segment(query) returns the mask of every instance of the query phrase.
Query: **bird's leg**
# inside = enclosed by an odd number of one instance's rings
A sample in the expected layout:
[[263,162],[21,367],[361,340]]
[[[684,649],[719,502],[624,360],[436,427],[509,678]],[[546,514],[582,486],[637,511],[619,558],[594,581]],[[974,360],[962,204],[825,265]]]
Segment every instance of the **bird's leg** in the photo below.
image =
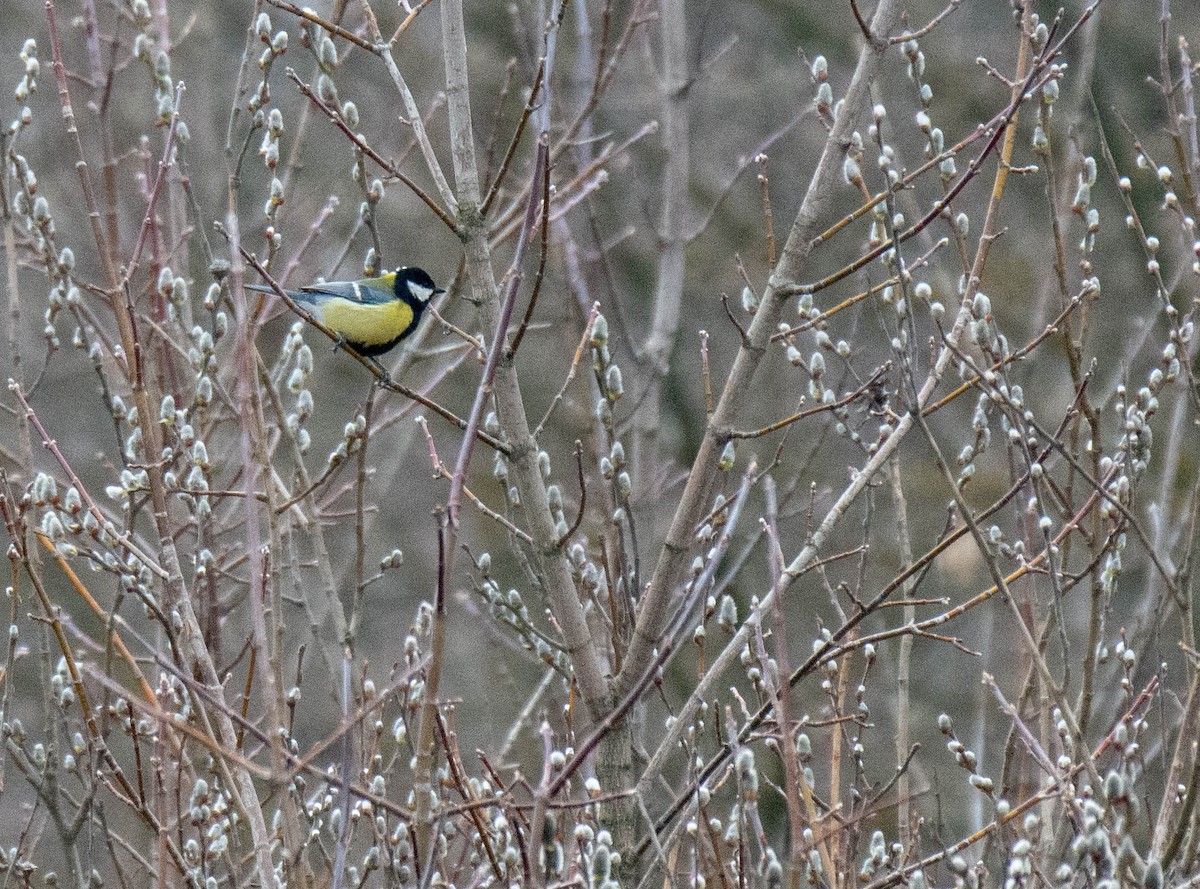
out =
[[391,384],[390,372],[376,359],[372,356],[364,356],[379,372],[380,376],[376,378],[374,385],[379,388],[390,388]]
[[[355,350],[355,354],[359,355],[366,360],[378,371],[379,375],[376,379],[374,385],[381,388],[389,388],[391,384],[390,372],[377,360],[372,356],[365,355]],[[344,349],[350,345],[344,335],[339,335],[334,343],[333,348],[335,352],[339,349]]]

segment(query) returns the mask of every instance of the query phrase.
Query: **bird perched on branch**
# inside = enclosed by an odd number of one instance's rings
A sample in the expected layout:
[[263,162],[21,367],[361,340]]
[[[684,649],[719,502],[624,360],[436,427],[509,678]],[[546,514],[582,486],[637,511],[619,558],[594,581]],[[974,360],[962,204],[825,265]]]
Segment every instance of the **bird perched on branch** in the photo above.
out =
[[[379,277],[359,280],[316,283],[293,290],[283,290],[291,300],[310,311],[315,319],[339,335],[339,344],[347,345],[379,366],[374,357],[386,353],[415,330],[427,305],[434,296],[444,292],[422,268],[400,267]],[[246,285],[246,289],[269,293],[276,292],[267,285]]]

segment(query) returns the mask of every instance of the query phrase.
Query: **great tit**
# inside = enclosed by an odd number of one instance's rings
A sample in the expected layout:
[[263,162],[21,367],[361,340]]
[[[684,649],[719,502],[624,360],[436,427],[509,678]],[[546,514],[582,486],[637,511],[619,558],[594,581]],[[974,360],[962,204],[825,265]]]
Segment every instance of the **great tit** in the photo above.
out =
[[[444,292],[423,269],[415,267],[400,267],[379,277],[349,282],[341,281],[318,283],[285,292],[294,301],[309,310],[317,320],[340,335],[341,341],[367,358],[385,354],[416,329],[424,310],[433,296]],[[268,286],[248,284],[245,289],[270,293],[275,291]]]

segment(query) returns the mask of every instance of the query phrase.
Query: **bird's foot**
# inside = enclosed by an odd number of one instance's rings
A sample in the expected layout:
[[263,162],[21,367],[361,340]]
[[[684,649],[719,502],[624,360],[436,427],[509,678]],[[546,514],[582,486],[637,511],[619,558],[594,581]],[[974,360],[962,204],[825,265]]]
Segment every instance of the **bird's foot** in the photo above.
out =
[[369,360],[374,367],[379,372],[374,382],[374,386],[380,389],[392,388],[392,382],[389,371],[378,361],[370,356]]

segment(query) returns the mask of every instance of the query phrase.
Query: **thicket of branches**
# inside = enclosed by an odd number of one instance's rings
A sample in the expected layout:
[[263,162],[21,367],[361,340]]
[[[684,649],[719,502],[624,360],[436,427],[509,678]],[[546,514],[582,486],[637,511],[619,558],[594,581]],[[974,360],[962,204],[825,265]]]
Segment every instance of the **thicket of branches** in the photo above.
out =
[[[984,3],[797,4],[798,10],[627,0],[472,5],[453,0],[302,8],[284,0],[194,12],[153,0],[71,6],[50,1],[0,48],[17,87],[1,148],[7,315],[0,508],[7,529],[9,634],[0,681],[0,863],[5,885],[322,886],[848,887],[1193,885],[1200,875],[1200,695],[1193,577],[1200,400],[1194,369],[1200,163],[1192,58],[1163,0],[1156,19],[1112,0],[1058,9],[1016,0],[1004,22]],[[402,263],[424,266],[449,291],[381,373],[288,302],[244,287],[360,277]],[[835,35],[798,46],[795,26]]]

